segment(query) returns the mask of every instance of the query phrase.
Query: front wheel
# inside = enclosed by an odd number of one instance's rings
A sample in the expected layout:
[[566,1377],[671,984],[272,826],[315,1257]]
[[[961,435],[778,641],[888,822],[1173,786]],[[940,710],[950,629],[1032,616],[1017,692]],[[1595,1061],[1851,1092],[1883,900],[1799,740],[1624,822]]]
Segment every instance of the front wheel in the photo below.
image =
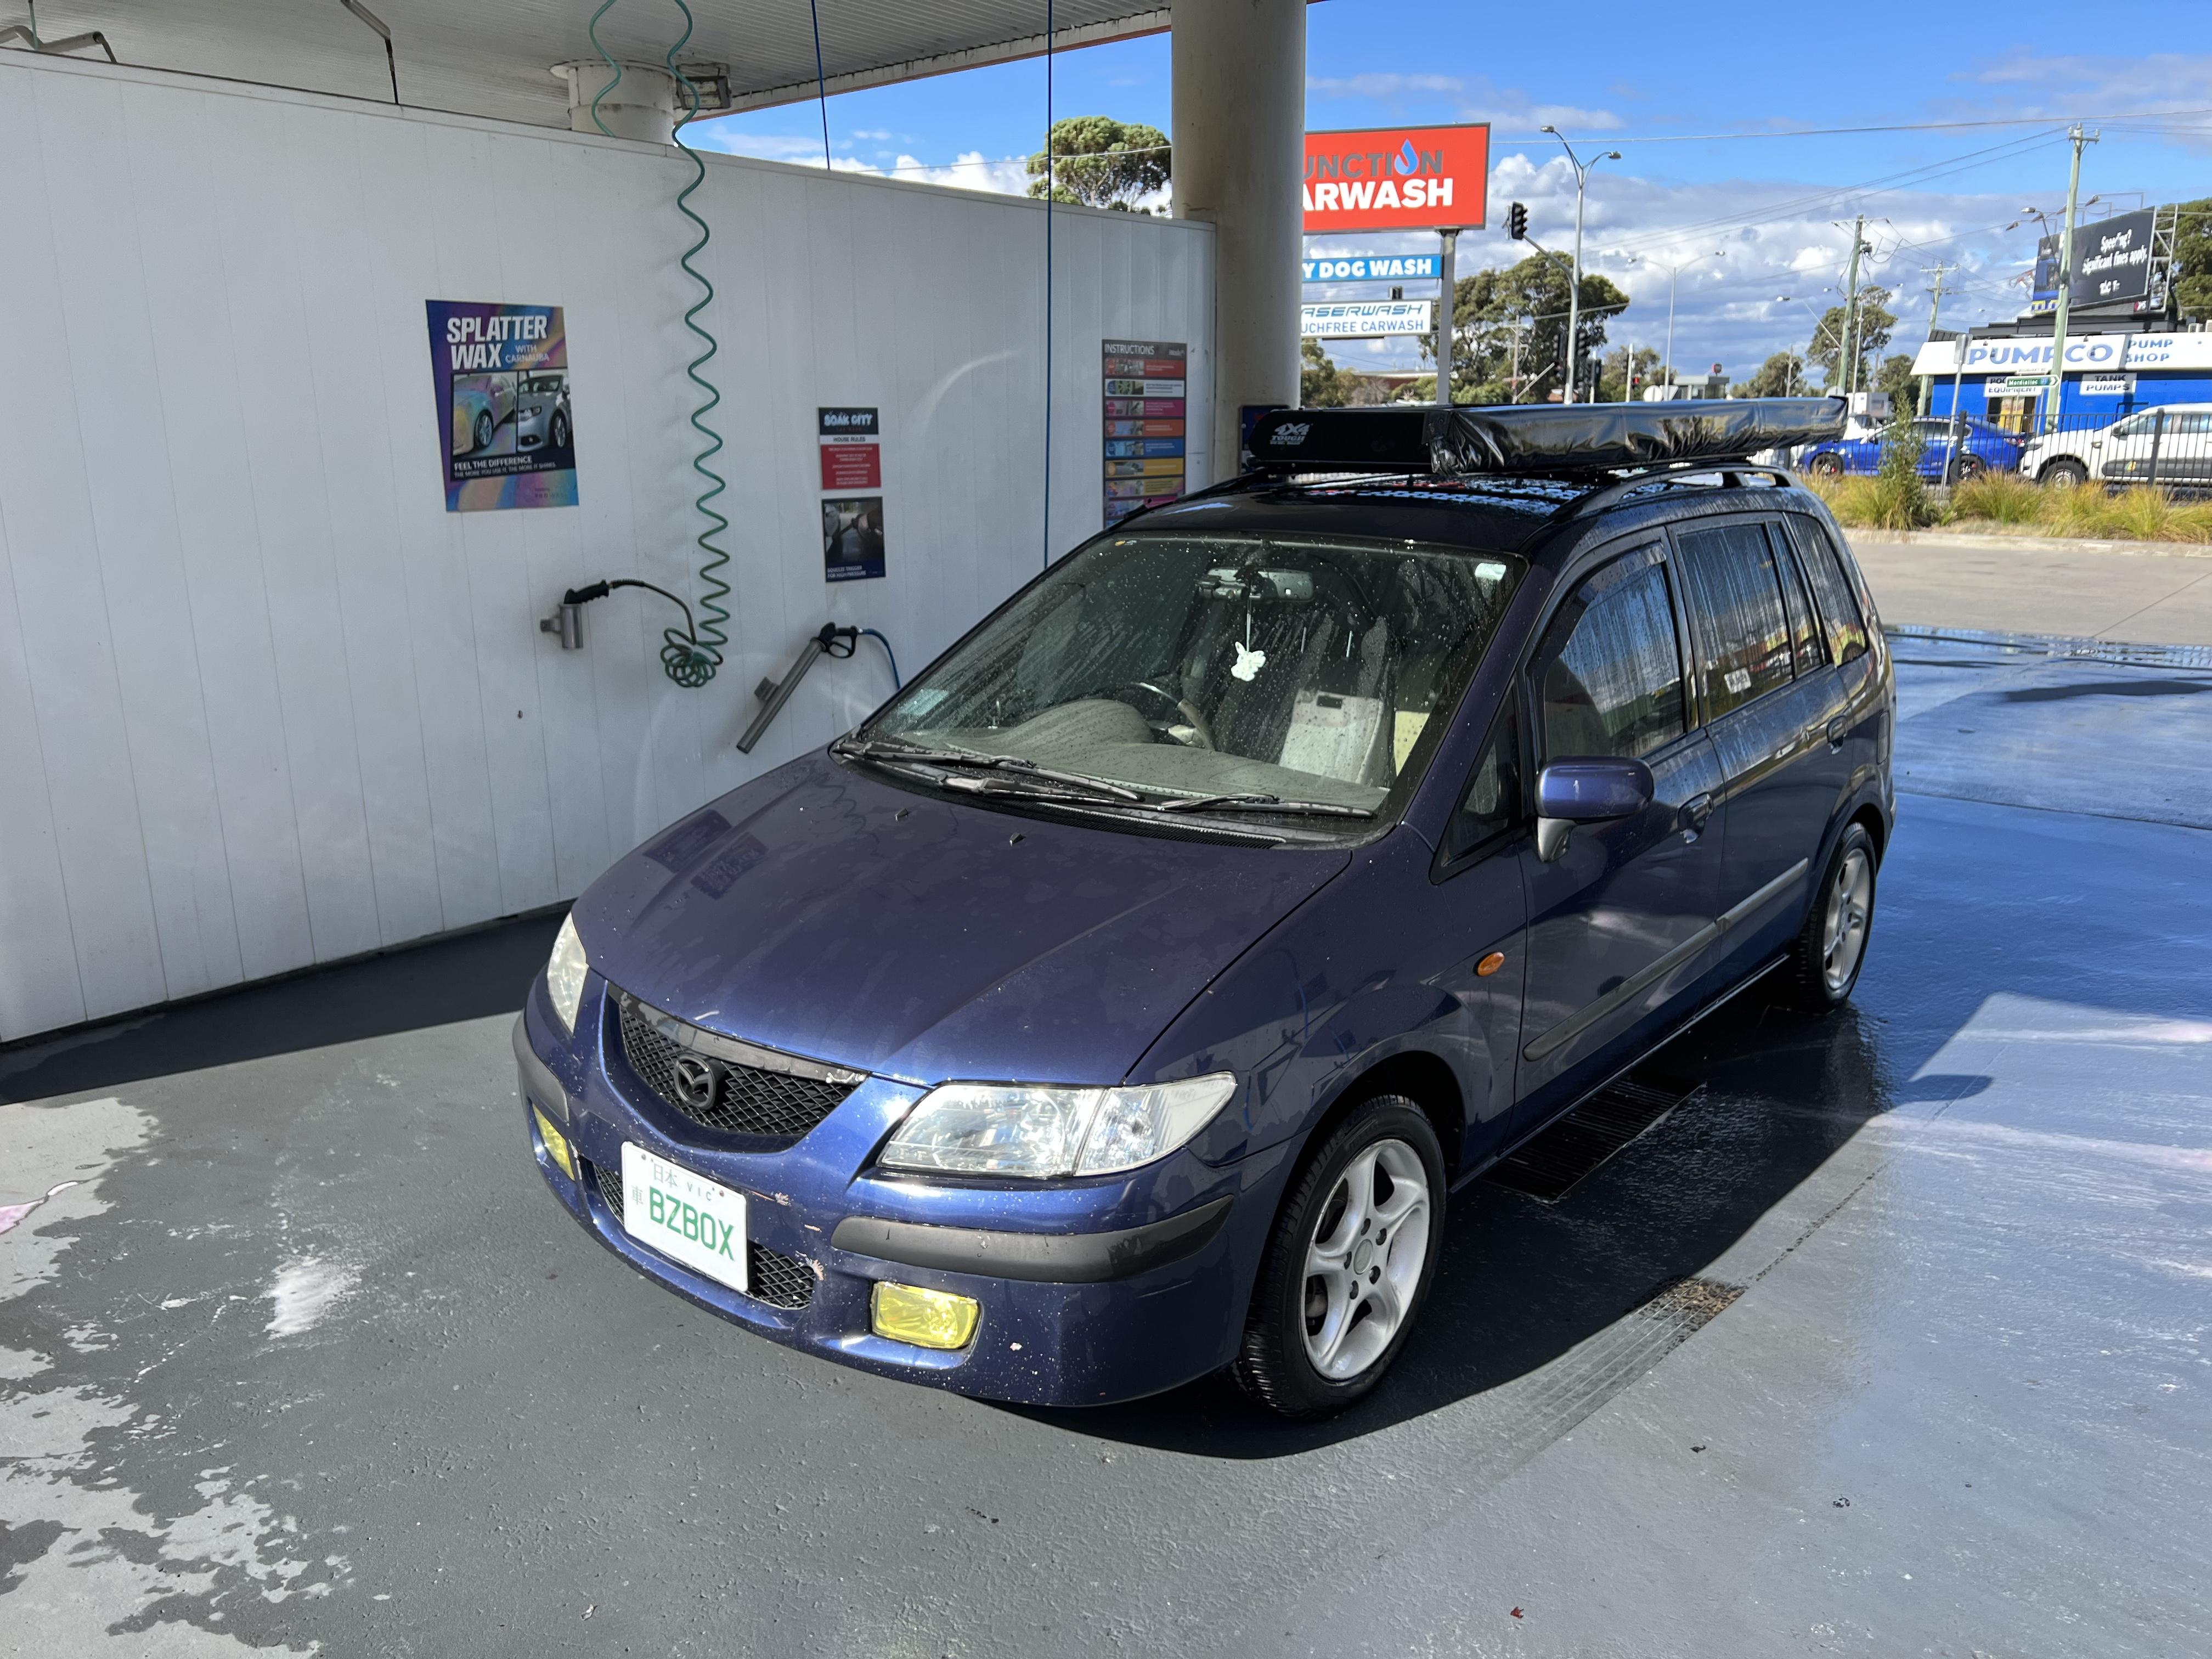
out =
[[2045,467],[2039,476],[2039,483],[2053,487],[2072,489],[2087,483],[2088,479],[2087,469],[2081,462],[2069,459],[2055,460]]
[[484,410],[477,414],[474,426],[474,449],[480,451],[489,447],[495,434],[495,424],[489,412]]
[[556,412],[552,418],[550,424],[550,443],[554,448],[566,448],[568,445],[570,432],[568,416],[564,414]]
[[1342,1410],[1374,1389],[1401,1349],[1430,1286],[1440,1252],[1445,1194],[1441,1149],[1428,1117],[1409,1098],[1382,1094],[1360,1103],[1310,1157],[1282,1206],[1256,1283],[1240,1354],[1231,1367],[1233,1379],[1251,1398],[1288,1417],[1316,1417]]
[[1814,477],[1831,480],[1839,477],[1844,471],[1840,458],[1832,453],[1823,453],[1813,456],[1807,464],[1806,470]]
[[1872,838],[1862,823],[1848,825],[1829,862],[1790,958],[1787,1000],[1810,1012],[1826,1012],[1850,998],[1863,967],[1875,908],[1876,860]]

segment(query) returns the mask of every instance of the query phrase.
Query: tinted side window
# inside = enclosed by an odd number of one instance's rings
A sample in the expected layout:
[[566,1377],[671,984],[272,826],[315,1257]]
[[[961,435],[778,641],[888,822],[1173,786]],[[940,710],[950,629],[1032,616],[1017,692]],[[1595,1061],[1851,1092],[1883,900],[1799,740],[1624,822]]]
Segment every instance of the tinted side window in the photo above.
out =
[[1580,756],[1642,757],[1685,731],[1680,657],[1665,565],[1656,548],[1616,562],[1584,580],[1555,617],[1534,666],[1540,699],[1543,750],[1547,757]]
[[1454,820],[1448,842],[1448,857],[1461,858],[1512,829],[1521,817],[1521,753],[1517,700],[1513,698],[1498,716]]
[[1792,672],[1789,621],[1784,606],[1775,556],[1764,525],[1731,524],[1680,533],[1679,542],[1686,568],[1691,610],[1697,621],[1704,688],[1709,717],[1717,718],[1790,681]]
[[1772,537],[1783,588],[1797,674],[1803,677],[1825,665],[1827,659],[1817,617],[1811,605],[1797,560],[1781,537]]
[[1865,653],[1868,648],[1866,628],[1855,595],[1838,563],[1838,556],[1825,532],[1811,522],[1800,520],[1794,526],[1806,571],[1827,631],[1831,659],[1845,664]]

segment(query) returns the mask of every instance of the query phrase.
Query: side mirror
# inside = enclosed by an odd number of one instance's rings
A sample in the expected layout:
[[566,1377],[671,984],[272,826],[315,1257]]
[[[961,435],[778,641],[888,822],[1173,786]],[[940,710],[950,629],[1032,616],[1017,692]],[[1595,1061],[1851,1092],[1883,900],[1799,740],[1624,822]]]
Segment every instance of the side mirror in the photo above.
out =
[[1556,762],[1542,769],[1536,783],[1536,852],[1540,861],[1553,862],[1563,854],[1575,823],[1603,822],[1634,816],[1650,805],[1656,787],[1650,768],[1638,760],[1611,758],[1571,758]]

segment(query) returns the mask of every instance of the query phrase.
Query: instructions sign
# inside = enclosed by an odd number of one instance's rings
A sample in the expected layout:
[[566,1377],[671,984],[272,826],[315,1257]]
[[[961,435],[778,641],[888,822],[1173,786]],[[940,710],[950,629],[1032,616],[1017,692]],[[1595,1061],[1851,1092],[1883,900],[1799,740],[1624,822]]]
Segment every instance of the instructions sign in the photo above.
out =
[[1485,226],[1490,129],[1487,123],[1456,125],[1309,132],[1305,136],[1304,229],[1308,234]]
[[1371,338],[1427,336],[1434,332],[1432,302],[1416,301],[1308,304],[1301,307],[1301,335],[1323,338]]
[[1186,486],[1188,348],[1185,343],[1109,339],[1102,342],[1103,403],[1104,523],[1109,526],[1143,507],[1160,505],[1182,494]]
[[834,581],[882,578],[886,573],[879,409],[871,407],[823,407],[817,410],[825,580]]
[[558,307],[429,301],[426,303],[448,512],[575,505],[578,498],[563,311]]

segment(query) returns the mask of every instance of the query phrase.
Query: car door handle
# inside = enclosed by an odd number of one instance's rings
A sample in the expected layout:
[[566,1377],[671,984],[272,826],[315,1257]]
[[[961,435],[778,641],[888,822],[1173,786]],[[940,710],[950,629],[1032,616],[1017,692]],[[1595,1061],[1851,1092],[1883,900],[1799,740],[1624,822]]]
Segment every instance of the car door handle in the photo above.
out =
[[1850,720],[1847,715],[1837,715],[1826,723],[1825,732],[1827,742],[1832,746],[1841,746],[1850,729]]
[[1685,827],[1686,839],[1694,840],[1708,823],[1714,809],[1713,797],[1708,793],[1700,793],[1683,803],[1680,810],[1680,817]]

